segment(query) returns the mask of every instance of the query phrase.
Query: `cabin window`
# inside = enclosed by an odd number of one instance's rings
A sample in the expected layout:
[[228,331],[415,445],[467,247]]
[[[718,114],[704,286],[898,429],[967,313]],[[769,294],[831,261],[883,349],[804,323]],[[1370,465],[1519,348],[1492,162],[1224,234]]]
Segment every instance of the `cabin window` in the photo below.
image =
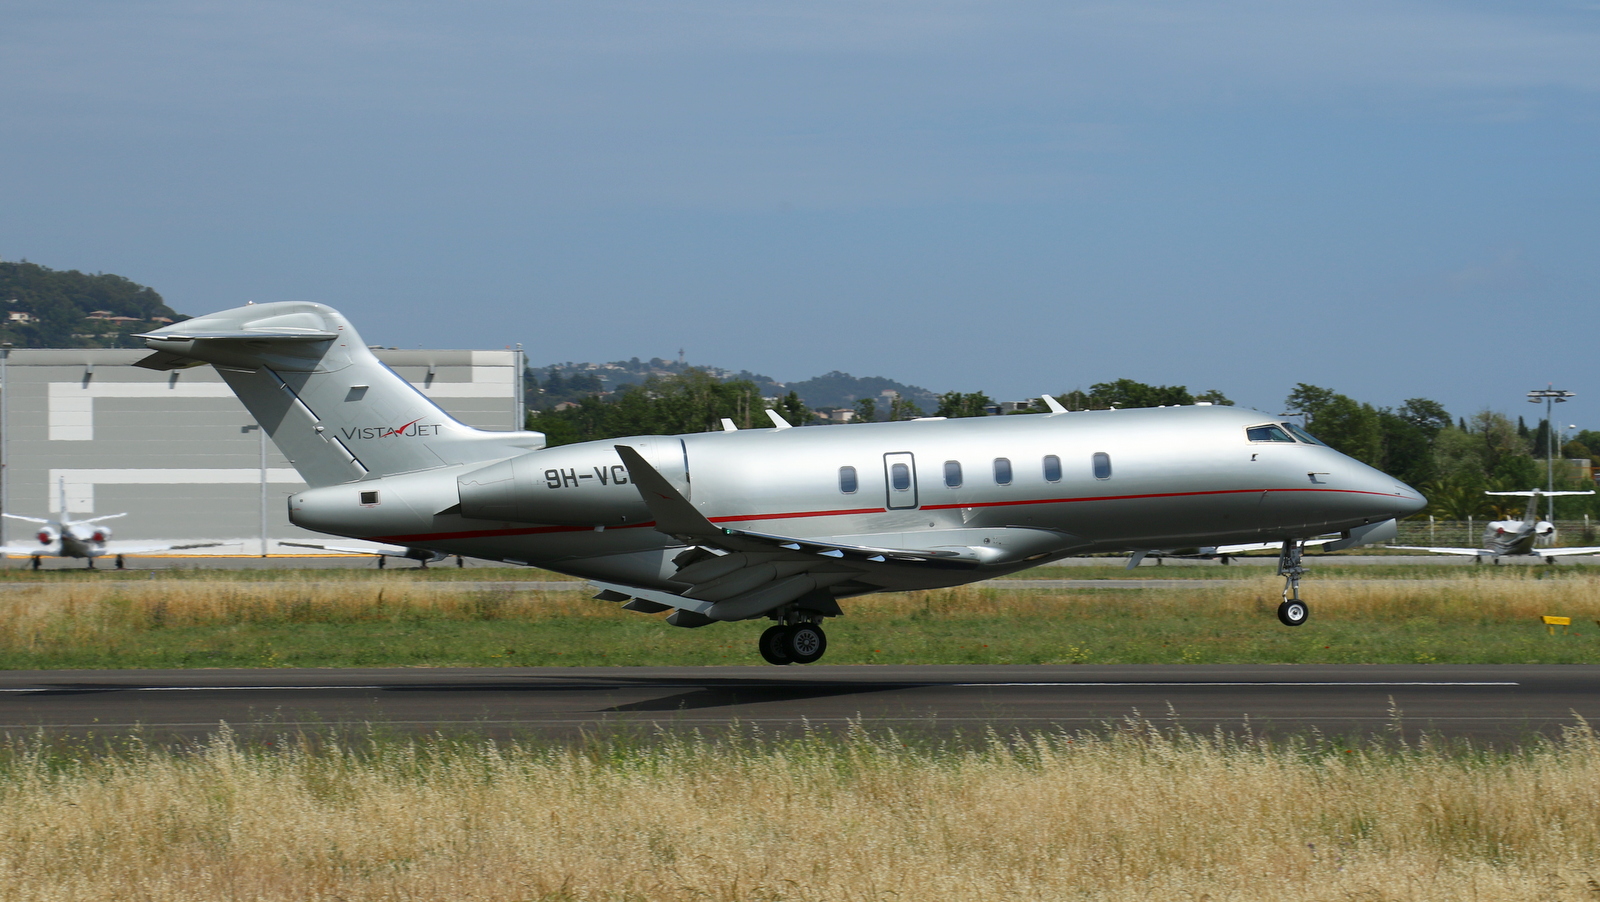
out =
[[960,487],[963,481],[962,468],[960,462],[952,460],[944,462],[944,479],[945,483],[948,487],[955,488]]
[[1100,479],[1108,479],[1112,476],[1111,461],[1109,455],[1104,452],[1095,452],[1092,457],[1092,467],[1095,478]]
[[844,466],[839,469],[839,483],[841,493],[850,494],[857,492],[859,486],[856,468],[849,466]]
[[1315,445],[1321,445],[1322,443],[1311,435],[1304,429],[1292,423],[1285,423],[1280,424],[1302,442]]
[[1013,478],[1011,461],[1006,458],[996,458],[994,461],[994,476],[996,484],[1001,485],[1007,485],[1011,484]]
[[1053,483],[1061,481],[1062,471],[1061,462],[1059,457],[1055,455],[1048,455],[1043,458],[1043,470],[1045,481]]
[[893,463],[890,468],[892,488],[897,491],[905,491],[909,489],[911,484],[910,467],[904,463]]
[[1269,424],[1247,428],[1247,439],[1252,442],[1272,442],[1293,443],[1294,439],[1290,435],[1277,425]]
[[377,505],[379,502],[379,491],[364,491],[360,492],[360,504],[365,505]]

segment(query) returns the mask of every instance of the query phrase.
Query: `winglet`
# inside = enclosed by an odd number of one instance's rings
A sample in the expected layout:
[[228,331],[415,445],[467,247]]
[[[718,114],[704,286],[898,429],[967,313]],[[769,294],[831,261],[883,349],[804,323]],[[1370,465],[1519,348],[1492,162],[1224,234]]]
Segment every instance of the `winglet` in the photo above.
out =
[[1049,410],[1050,415],[1068,412],[1066,408],[1054,397],[1048,394],[1044,394],[1040,399]]
[[775,410],[769,408],[764,411],[777,429],[785,429],[792,428],[792,424],[783,419]]
[[656,530],[669,535],[688,539],[721,537],[725,532],[711,523],[663,476],[643,458],[638,451],[628,445],[615,445],[615,449],[629,472],[629,476],[654,518]]

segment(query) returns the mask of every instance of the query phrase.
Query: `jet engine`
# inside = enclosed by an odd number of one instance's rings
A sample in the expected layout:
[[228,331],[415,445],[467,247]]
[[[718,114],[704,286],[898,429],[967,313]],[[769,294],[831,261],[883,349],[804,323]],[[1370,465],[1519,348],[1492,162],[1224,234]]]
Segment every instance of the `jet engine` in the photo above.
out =
[[59,537],[59,533],[52,527],[46,526],[39,529],[37,535],[37,539],[42,546],[47,546],[52,545]]
[[90,537],[91,541],[98,544],[102,544],[109,540],[112,534],[112,530],[108,527],[98,526],[92,532]]
[[619,456],[610,445],[587,443],[532,452],[469,473],[457,479],[462,516],[477,519],[562,525],[613,526],[650,521],[650,515]]

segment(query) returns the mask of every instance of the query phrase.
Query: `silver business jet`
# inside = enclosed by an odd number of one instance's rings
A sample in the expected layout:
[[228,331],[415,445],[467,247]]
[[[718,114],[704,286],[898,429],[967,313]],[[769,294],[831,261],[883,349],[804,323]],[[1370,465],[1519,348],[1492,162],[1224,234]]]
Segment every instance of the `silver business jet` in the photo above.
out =
[[32,569],[40,570],[42,557],[56,557],[84,559],[88,569],[95,569],[94,561],[100,557],[114,555],[117,569],[124,569],[124,555],[219,546],[224,543],[161,544],[111,543],[112,529],[103,522],[122,517],[127,513],[112,514],[81,520],[69,520],[65,482],[63,478],[58,484],[62,517],[58,520],[3,513],[4,517],[37,525],[37,545],[7,546],[0,547],[0,554],[30,556]]
[[1394,549],[1426,551],[1433,553],[1476,556],[1475,564],[1487,559],[1498,564],[1501,557],[1514,556],[1532,557],[1553,565],[1559,556],[1600,554],[1600,547],[1555,547],[1535,548],[1536,542],[1541,539],[1554,540],[1555,525],[1538,517],[1539,498],[1569,495],[1595,495],[1594,491],[1546,491],[1535,489],[1527,491],[1508,491],[1486,492],[1487,495],[1526,497],[1530,499],[1523,518],[1519,520],[1490,521],[1485,528],[1482,548],[1389,545]]
[[840,600],[863,594],[954,586],[1021,570],[1071,555],[1274,542],[1285,585],[1279,617],[1287,625],[1303,624],[1309,611],[1299,596],[1303,539],[1338,531],[1337,549],[1391,534],[1393,520],[1426,504],[1419,492],[1259,412],[1208,406],[1069,413],[1055,403],[1047,414],[793,429],[772,413],[773,428],[671,436],[638,436],[546,448],[540,433],[477,431],[456,421],[378,361],[343,315],[324,305],[294,302],[253,305],[203,316],[140,336],[155,353],[139,363],[154,370],[213,364],[310,486],[288,500],[293,523],[328,534],[541,567],[583,577],[602,590],[598,597],[686,628],[740,620],[771,620],[757,647],[772,663],[810,663],[827,648],[821,621],[842,614]]

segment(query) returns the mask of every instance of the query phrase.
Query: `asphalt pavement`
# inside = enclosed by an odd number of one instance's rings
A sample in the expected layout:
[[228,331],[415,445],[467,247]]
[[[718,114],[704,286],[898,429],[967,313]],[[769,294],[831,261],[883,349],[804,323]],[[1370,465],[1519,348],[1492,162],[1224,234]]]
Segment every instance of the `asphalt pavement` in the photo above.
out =
[[1502,745],[1555,734],[1583,719],[1600,724],[1600,666],[1432,665],[1066,666],[816,666],[804,667],[545,668],[99,671],[41,671],[0,673],[0,731],[15,737],[40,733],[103,736],[138,732],[157,739],[203,738],[224,724],[246,736],[335,731],[438,732],[559,740],[622,731],[638,734],[690,729],[760,728],[769,735],[859,727],[980,737],[986,732],[1096,730],[1140,717],[1162,727],[1270,736],[1316,730],[1327,736],[1419,736],[1424,732]]

